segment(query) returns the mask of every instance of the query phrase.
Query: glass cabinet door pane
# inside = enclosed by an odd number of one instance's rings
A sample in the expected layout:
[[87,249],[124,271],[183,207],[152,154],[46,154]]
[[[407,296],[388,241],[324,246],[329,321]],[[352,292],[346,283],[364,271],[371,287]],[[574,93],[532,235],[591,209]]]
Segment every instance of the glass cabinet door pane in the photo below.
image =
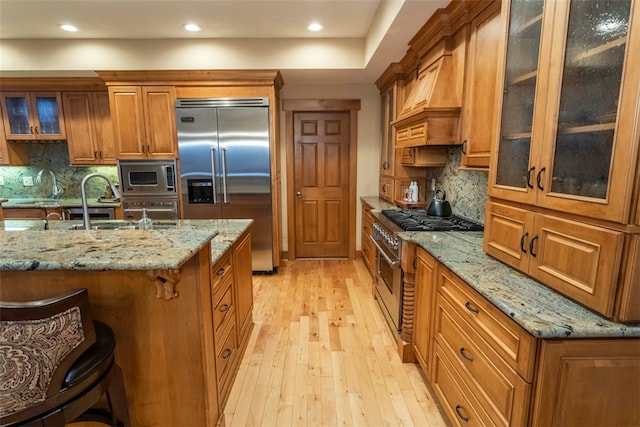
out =
[[507,51],[500,137],[500,143],[498,152],[496,184],[512,187],[525,188],[527,184],[527,177],[531,140],[531,132],[537,76],[538,58],[544,4],[542,0],[512,0],[511,5]]
[[13,135],[29,135],[31,132],[29,122],[27,98],[23,97],[6,97],[6,108],[10,126],[10,133]]
[[39,132],[44,135],[53,135],[60,134],[60,125],[57,100],[56,97],[36,97],[36,103],[38,116],[40,127]]
[[386,157],[388,164],[387,168],[392,170],[393,166],[393,154],[394,146],[393,141],[394,127],[390,124],[394,119],[395,107],[394,109],[395,102],[394,91],[392,88],[388,93],[387,106],[386,108],[387,112],[386,123],[388,123],[386,136],[387,140],[386,151],[387,149]]
[[552,192],[596,198],[606,198],[614,138],[614,132],[619,99],[629,20],[630,0],[572,0],[570,8],[563,72],[556,144],[554,154]]

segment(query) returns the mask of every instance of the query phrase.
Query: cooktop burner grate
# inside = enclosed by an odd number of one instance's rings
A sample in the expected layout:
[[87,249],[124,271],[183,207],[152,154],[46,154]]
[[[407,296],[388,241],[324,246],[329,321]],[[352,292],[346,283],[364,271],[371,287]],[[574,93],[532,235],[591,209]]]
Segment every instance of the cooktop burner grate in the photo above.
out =
[[426,211],[421,209],[411,209],[409,210],[382,210],[382,214],[390,220],[404,231],[481,231],[484,229],[483,225],[474,221],[455,215],[448,217],[436,217],[427,215]]

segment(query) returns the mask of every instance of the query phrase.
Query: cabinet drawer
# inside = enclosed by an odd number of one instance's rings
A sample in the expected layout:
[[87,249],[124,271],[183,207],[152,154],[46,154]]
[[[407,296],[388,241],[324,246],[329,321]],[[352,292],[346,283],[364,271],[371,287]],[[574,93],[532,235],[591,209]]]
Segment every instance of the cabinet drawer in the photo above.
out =
[[527,382],[532,382],[534,365],[536,340],[498,309],[476,292],[449,270],[441,266],[439,281],[439,291],[442,297],[446,299],[465,321],[467,321],[498,355],[508,363]]
[[525,425],[531,386],[519,377],[517,373],[495,352],[491,348],[441,295],[437,299],[435,326],[435,336],[443,351],[449,358],[468,387],[472,390],[487,412],[498,425]]
[[234,314],[233,295],[231,287],[231,282],[230,281],[226,289],[222,294],[222,296],[214,305],[213,319],[214,325],[214,339],[218,342],[222,337],[222,333],[227,327],[228,323],[234,321]]
[[216,342],[216,370],[218,381],[221,384],[231,371],[232,372],[233,361],[236,357],[237,349],[236,332],[235,323],[232,323],[229,328],[223,331],[222,339]]
[[436,343],[434,356],[433,377],[433,381],[432,386],[451,424],[458,426],[472,427],[479,426],[490,426],[495,425],[489,416],[484,412],[483,408],[463,382],[453,365],[447,358],[438,343]]
[[221,288],[225,285],[227,281],[231,280],[233,276],[232,273],[232,265],[230,256],[226,256],[226,257],[217,263],[212,268],[212,284],[211,286],[213,294],[219,292]]

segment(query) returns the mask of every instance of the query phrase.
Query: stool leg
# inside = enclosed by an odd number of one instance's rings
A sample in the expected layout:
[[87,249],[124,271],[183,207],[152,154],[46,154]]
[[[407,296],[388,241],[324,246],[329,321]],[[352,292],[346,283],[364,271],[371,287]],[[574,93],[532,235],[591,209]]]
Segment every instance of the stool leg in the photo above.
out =
[[119,426],[126,427],[130,427],[130,422],[128,410],[128,407],[124,385],[122,372],[119,366],[114,362],[112,369],[113,370],[114,378],[107,391],[107,395],[113,418],[117,421]]

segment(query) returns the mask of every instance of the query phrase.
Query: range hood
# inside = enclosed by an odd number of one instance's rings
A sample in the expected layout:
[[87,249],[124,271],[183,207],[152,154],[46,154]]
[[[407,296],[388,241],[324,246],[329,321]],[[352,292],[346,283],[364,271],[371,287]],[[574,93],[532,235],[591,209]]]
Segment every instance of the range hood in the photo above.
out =
[[420,70],[418,78],[414,84],[397,119],[392,122],[396,133],[396,147],[428,146],[439,146],[459,144],[459,121],[461,109],[461,103],[458,95],[452,56],[451,51],[447,49],[442,49],[436,59]]

